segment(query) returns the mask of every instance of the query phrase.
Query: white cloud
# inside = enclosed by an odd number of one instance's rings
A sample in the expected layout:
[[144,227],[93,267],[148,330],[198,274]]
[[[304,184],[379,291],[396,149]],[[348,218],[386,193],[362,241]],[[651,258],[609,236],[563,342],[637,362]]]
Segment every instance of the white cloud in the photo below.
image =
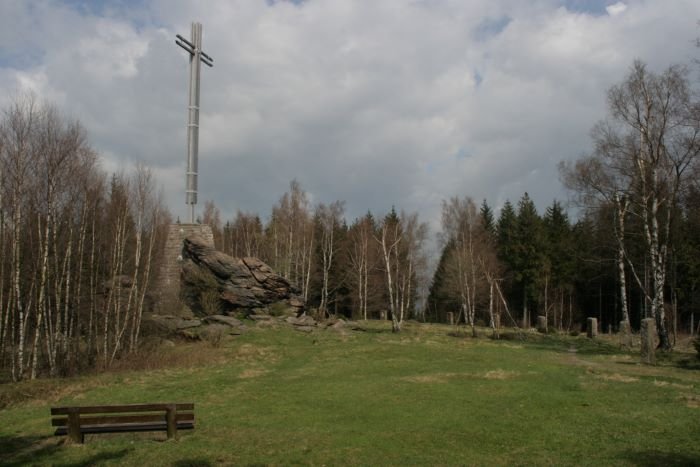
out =
[[95,25],[95,34],[78,39],[76,63],[85,71],[93,75],[93,79],[103,81],[110,81],[114,78],[131,78],[137,75],[138,69],[138,62],[148,53],[148,41],[143,37],[138,35],[132,27],[123,23],[98,18]]
[[[300,4],[244,0],[197,2],[182,0],[152,0],[137,12],[80,13],[56,1],[12,2],[0,17],[0,39],[7,39],[0,51],[0,86],[4,95],[19,86],[32,87],[84,122],[94,146],[108,156],[106,167],[121,167],[139,159],[153,166],[163,184],[172,214],[183,216],[188,58],[173,42],[176,32],[187,36],[191,18],[204,24],[204,50],[215,58],[215,67],[202,69],[202,103],[200,145],[200,203],[212,198],[227,216],[238,209],[266,214],[294,177],[319,201],[346,200],[348,216],[358,216],[370,209],[379,215],[394,206],[415,211],[437,226],[441,199],[464,194],[497,206],[528,191],[540,208],[565,195],[556,175],[556,162],[571,159],[590,149],[589,128],[605,114],[605,90],[623,78],[634,58],[642,58],[655,70],[698,56],[693,44],[700,7],[696,1],[618,3],[607,7],[607,15],[568,10],[560,1],[406,1],[359,2],[317,0]],[[34,59],[22,62],[9,49],[27,51]]]
[[617,3],[607,6],[606,9],[607,13],[611,16],[615,16],[620,14],[624,12],[627,8],[627,5],[623,2],[617,2]]

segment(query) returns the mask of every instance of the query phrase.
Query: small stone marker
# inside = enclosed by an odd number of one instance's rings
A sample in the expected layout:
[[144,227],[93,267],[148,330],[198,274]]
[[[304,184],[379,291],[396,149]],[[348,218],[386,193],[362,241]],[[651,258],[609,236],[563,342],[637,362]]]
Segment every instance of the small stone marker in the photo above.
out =
[[593,338],[597,337],[598,331],[597,318],[594,318],[590,317],[588,318],[587,319],[587,337],[589,338]]
[[538,315],[537,318],[537,331],[541,333],[546,333],[547,331],[547,321],[546,317],[542,315]]
[[655,322],[653,318],[646,318],[641,321],[640,338],[641,336],[641,359],[643,363],[650,364],[655,364],[655,337],[656,331],[655,326]]
[[446,315],[447,319],[447,323],[450,325],[454,325],[454,313],[452,312],[447,312]]

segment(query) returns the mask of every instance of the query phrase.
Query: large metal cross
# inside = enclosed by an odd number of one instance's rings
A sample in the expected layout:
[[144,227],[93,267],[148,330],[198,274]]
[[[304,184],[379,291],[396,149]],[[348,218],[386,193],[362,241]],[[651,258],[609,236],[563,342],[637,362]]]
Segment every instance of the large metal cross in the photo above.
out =
[[194,213],[197,199],[198,149],[199,117],[200,87],[200,62],[213,68],[213,58],[202,51],[202,24],[192,22],[191,27],[191,40],[187,40],[180,35],[176,35],[176,43],[190,54],[190,73],[188,119],[188,154],[186,178],[186,202],[189,206],[190,224],[195,222]]

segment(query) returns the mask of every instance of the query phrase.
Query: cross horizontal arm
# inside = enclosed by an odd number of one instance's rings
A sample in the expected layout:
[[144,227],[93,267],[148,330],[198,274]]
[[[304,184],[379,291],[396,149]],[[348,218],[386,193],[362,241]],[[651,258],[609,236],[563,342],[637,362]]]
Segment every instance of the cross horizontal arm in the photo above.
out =
[[176,36],[177,40],[178,39],[190,46],[190,48],[194,49],[196,47],[190,41],[186,39],[182,36],[178,34]]
[[188,47],[180,42],[176,40],[176,44],[185,50],[192,55],[194,54],[194,50]]
[[[194,55],[194,46],[188,41],[184,40],[181,36],[177,35],[178,38],[186,42],[187,46],[178,40],[175,41],[175,43],[186,51],[191,55]],[[213,58],[208,55],[202,51],[200,51],[200,61],[210,67],[213,67]]]

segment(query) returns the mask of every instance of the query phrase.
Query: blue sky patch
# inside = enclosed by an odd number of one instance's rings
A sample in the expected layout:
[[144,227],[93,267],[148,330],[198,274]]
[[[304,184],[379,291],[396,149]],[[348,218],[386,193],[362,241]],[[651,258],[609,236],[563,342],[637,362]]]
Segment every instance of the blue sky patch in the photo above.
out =
[[480,41],[484,41],[496,36],[504,30],[513,19],[508,16],[503,16],[496,18],[488,17],[482,20],[477,27],[474,33],[475,38]]
[[43,61],[45,54],[40,49],[31,49],[27,48],[20,50],[12,50],[0,47],[0,68],[12,68],[20,70],[25,70],[40,65]]
[[613,4],[617,3],[617,0],[560,0],[562,6],[566,7],[569,11],[588,14],[595,16],[602,16],[607,15],[606,7]]
[[298,6],[306,2],[308,0],[266,0],[268,5],[270,6],[274,6],[276,4],[286,2],[291,3]]
[[109,12],[117,12],[137,8],[142,8],[146,6],[146,0],[60,0],[61,3],[84,15],[103,16]]
[[474,70],[473,75],[473,76],[475,82],[475,86],[478,88],[482,82],[483,80],[483,75],[478,71],[480,70]]

